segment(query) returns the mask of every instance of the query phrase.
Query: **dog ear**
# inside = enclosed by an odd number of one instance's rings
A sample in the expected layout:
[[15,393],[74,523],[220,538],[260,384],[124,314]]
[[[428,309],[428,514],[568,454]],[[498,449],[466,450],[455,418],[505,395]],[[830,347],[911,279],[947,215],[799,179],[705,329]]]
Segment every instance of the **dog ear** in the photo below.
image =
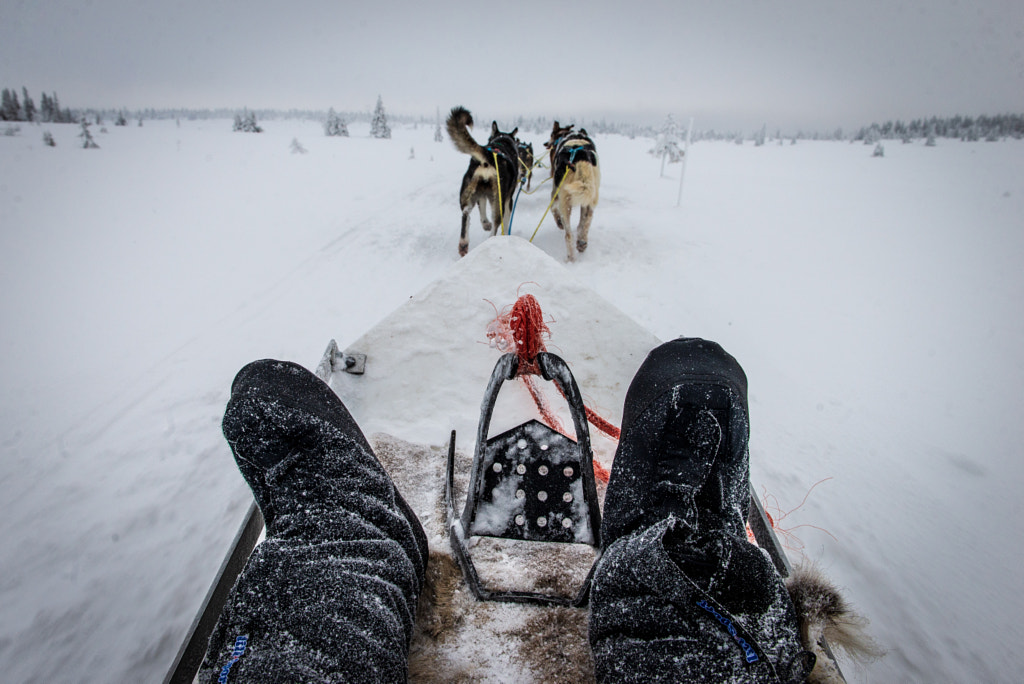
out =
[[585,136],[587,136],[589,137],[587,133],[585,128],[581,128],[579,132],[580,133]]
[[514,138],[518,130],[518,127],[516,127],[508,134]]
[[499,130],[496,121],[492,121],[492,126],[491,137],[498,135],[500,131]]

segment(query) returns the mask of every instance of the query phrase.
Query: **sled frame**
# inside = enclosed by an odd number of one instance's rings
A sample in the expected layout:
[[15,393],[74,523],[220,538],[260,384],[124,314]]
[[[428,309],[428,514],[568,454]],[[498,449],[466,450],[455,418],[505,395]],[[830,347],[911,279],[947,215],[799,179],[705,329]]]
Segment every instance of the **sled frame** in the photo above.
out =
[[[462,516],[457,516],[453,496],[454,484],[455,432],[450,435],[445,492],[448,530],[453,551],[474,596],[482,600],[556,606],[582,606],[587,603],[594,562],[576,596],[562,596],[515,590],[493,590],[483,586],[467,545],[471,537],[485,537],[547,543],[585,543],[600,551],[600,517],[593,467],[593,455],[582,397],[567,364],[557,355],[542,351],[535,361],[542,377],[557,384],[569,404],[577,439],[573,440],[534,420],[488,439],[487,435],[499,391],[504,381],[516,378],[520,359],[514,354],[505,354],[496,363],[483,398],[476,447]],[[503,487],[508,493],[516,489],[516,509],[504,511],[495,507],[492,495]],[[480,523],[480,514],[485,510],[498,512],[498,522]],[[546,489],[553,490],[548,500]]]

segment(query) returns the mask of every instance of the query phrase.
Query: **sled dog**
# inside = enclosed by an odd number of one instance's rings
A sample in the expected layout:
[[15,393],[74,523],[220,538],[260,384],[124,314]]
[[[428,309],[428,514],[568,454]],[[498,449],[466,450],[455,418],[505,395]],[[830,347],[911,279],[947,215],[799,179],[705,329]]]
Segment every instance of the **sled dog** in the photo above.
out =
[[[595,145],[583,128],[574,133],[573,126],[563,127],[555,120],[549,141],[544,144],[549,151],[552,182],[552,213],[558,226],[565,234],[568,261],[575,261],[575,249],[582,253],[587,248],[589,231],[594,209],[598,202],[600,179],[599,163]],[[571,211],[574,206],[580,207],[580,216],[574,248],[571,220]]]
[[[483,229],[495,235],[500,227],[509,220],[512,196],[519,181],[521,168],[515,136],[517,128],[507,133],[499,131],[497,123],[492,121],[491,135],[486,146],[480,146],[467,130],[474,125],[471,113],[463,107],[457,106],[451,110],[446,123],[448,133],[457,150],[471,156],[469,166],[463,178],[460,191],[461,229],[458,249],[461,257],[468,252],[468,228],[471,212],[474,206],[478,208]],[[489,202],[492,208],[492,218],[488,221],[485,205]]]
[[521,179],[525,174],[525,189],[529,192],[532,179],[532,172],[535,161],[534,151],[532,144],[517,139],[518,157],[521,169]]

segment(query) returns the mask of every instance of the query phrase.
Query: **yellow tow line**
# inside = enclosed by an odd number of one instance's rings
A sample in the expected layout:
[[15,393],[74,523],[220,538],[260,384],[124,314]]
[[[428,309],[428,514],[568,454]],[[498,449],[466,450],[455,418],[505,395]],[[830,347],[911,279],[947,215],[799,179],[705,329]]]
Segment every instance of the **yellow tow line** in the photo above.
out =
[[498,164],[496,151],[491,150],[494,161],[494,165],[496,173],[499,202],[499,222],[501,226],[501,235],[506,235],[503,214],[503,205],[500,180],[500,173]]
[[561,187],[568,175],[569,169],[566,170],[553,195],[551,201],[545,211],[538,225],[530,239],[529,242],[533,241],[548,212],[552,207],[554,202],[557,197]]

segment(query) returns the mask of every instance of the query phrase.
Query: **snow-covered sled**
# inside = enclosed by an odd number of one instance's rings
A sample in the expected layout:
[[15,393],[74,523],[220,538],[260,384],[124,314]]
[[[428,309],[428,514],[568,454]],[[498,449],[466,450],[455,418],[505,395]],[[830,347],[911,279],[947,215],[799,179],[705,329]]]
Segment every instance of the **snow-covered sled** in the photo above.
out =
[[[564,544],[501,538],[463,529],[462,543],[486,596],[513,596],[510,602],[481,601],[464,579],[450,537],[452,510],[459,510],[468,497],[475,453],[481,440],[510,433],[538,418],[537,399],[519,382],[506,382],[500,391],[481,400],[502,354],[489,343],[487,331],[502,306],[510,304],[521,294],[532,293],[540,302],[552,332],[547,344],[567,364],[585,404],[611,423],[620,425],[624,393],[642,360],[661,341],[573,277],[567,269],[523,239],[496,236],[468,254],[439,279],[403,304],[343,351],[331,340],[316,372],[342,398],[427,532],[431,550],[427,591],[421,602],[410,657],[411,681],[593,681],[593,670],[586,632],[586,609],[578,589],[585,586],[599,546],[581,535]],[[165,682],[192,682],[227,594],[258,539],[263,523],[259,512],[253,504]],[[791,572],[787,557],[753,491],[748,515],[751,531],[784,577]],[[617,442],[596,429],[587,436],[595,464],[610,469]],[[556,420],[581,430],[569,402],[547,389]],[[526,594],[554,599],[525,604],[514,597]],[[595,487],[598,503],[603,499],[604,485]],[[468,505],[459,522],[471,521]],[[485,412],[489,425],[480,426]]]

